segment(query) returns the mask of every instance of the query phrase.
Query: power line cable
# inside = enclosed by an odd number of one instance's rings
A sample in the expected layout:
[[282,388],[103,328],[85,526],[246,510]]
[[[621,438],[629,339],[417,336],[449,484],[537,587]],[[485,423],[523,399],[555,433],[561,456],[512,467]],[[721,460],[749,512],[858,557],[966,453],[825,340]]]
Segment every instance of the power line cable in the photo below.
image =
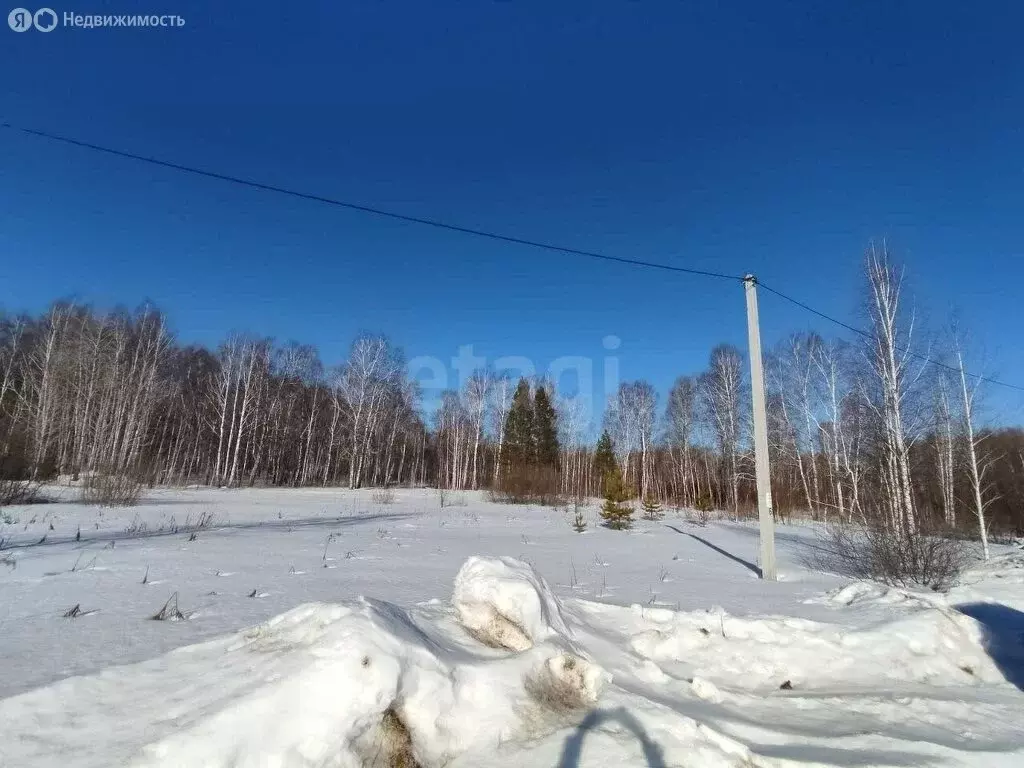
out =
[[[3,123],[2,127],[32,136],[196,175],[237,184],[264,191],[272,192],[392,219],[539,249],[641,267],[742,282],[743,277],[710,271],[616,256],[457,225],[434,219],[413,216],[273,185],[128,152],[64,136]],[[813,314],[865,338],[872,338],[868,332],[839,320],[773,288],[758,280],[758,284],[765,290]],[[972,378],[992,384],[1024,392],[1024,387],[988,377],[967,373]],[[908,350],[900,350],[927,363],[958,373],[958,368]]]
[[871,334],[861,329],[850,325],[831,316],[817,310],[803,302],[789,296],[777,290],[770,287],[759,279],[756,280],[757,285],[766,291],[775,295],[811,313],[829,321],[854,333],[867,338],[871,338]]
[[554,244],[458,225],[438,220],[408,215],[370,206],[336,199],[269,184],[132,153],[71,138],[3,123],[1,126],[29,135],[192,174],[335,206],[392,219],[539,249],[653,269],[738,281],[742,281],[742,277],[733,275],[617,256]]
[[[865,338],[872,338],[871,334],[864,330],[848,324],[821,311],[817,310],[805,303],[774,289],[758,280],[757,284],[763,289],[817,316],[822,318]],[[922,361],[959,374],[961,369],[907,349],[898,348],[896,349]],[[1024,391],[1024,386],[1018,385],[965,371],[965,375],[979,381],[1020,391]]]

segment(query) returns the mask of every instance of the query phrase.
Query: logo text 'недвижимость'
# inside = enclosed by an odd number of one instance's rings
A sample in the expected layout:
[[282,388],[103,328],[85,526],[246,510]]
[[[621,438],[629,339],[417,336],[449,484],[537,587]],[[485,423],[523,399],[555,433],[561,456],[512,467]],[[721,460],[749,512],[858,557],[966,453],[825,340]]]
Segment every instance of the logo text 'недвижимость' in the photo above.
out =
[[60,26],[85,29],[111,27],[162,27],[166,28],[183,27],[186,23],[182,16],[175,14],[122,15],[114,14],[77,14],[65,11],[60,17],[52,8],[41,8],[34,12],[24,8],[14,8],[8,15],[8,25],[14,32],[25,32],[33,28],[42,32],[49,32]]

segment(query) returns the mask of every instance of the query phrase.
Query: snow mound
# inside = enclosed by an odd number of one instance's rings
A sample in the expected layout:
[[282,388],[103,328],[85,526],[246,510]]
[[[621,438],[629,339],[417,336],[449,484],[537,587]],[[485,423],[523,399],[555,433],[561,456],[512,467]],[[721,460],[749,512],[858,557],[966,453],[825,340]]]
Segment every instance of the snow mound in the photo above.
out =
[[1024,615],[1024,552],[1010,552],[978,563],[961,574],[957,585],[950,589],[945,598],[947,604],[955,608],[966,605],[995,603],[1003,606],[1009,611]]
[[808,599],[808,603],[821,603],[846,606],[871,604],[886,605],[916,604],[922,607],[942,605],[944,602],[941,596],[934,593],[917,592],[867,581],[858,581],[828,592],[821,598]]
[[474,556],[469,558],[459,571],[455,581],[453,602],[463,626],[480,641],[490,646],[518,652],[531,648],[534,644],[555,637],[571,640],[572,634],[564,619],[559,602],[544,579],[529,565],[512,558],[487,558]]
[[[113,735],[101,754],[76,757],[75,765],[127,764],[139,768],[201,767],[226,768],[399,765],[442,766],[464,755],[487,754],[504,742],[533,738],[566,725],[566,715],[595,706],[610,676],[597,664],[571,651],[560,606],[545,583],[529,566],[514,560],[470,559],[459,573],[455,588],[457,613],[476,635],[522,652],[499,657],[487,649],[468,647],[463,626],[450,621],[451,609],[435,604],[410,612],[389,603],[364,598],[340,604],[308,603],[239,634],[178,650],[150,662],[108,670],[96,676],[74,678],[0,702],[0,720],[19,736],[0,744],[0,765],[63,765],[56,756],[75,753],[74,743],[97,729]],[[131,722],[130,730],[111,725]]]
[[894,683],[925,683],[942,686],[1002,682],[1003,676],[983,648],[981,627],[975,620],[943,607],[927,606],[869,628],[859,629],[784,617],[737,618],[720,611],[680,613],[669,616],[647,613],[640,627],[629,637],[630,648],[640,656],[660,664],[685,663],[697,679],[738,690],[756,691],[777,688],[785,684],[807,690],[840,686],[887,685]]
[[[363,599],[344,606],[315,604],[300,607],[240,636],[227,648],[192,660],[189,677],[225,679],[231,671],[245,679],[245,685],[229,684],[224,694],[196,712],[179,712],[174,732],[146,746],[131,765],[156,767],[188,765],[222,767],[353,765],[369,764],[373,754],[409,749],[418,762],[441,760],[447,750],[471,747],[474,735],[459,727],[459,718],[469,714],[476,683],[470,682],[459,691],[454,671],[437,642],[405,612],[389,604]],[[483,728],[512,724],[509,711],[494,716]],[[167,695],[161,690],[169,681],[161,677],[141,681],[157,688],[154,695]]]
[[550,658],[535,672],[527,678],[527,689],[537,703],[553,711],[566,712],[590,707],[597,703],[601,690],[612,678],[602,668],[578,656],[566,653]]
[[[991,768],[1020,765],[1018,693],[985,653],[982,623],[939,602],[901,600],[884,588],[856,585],[834,595],[837,609],[871,621],[852,626],[776,616],[739,618],[720,609],[692,612],[556,598],[534,568],[517,560],[471,557],[458,572],[450,605],[434,599],[409,610],[373,599],[305,604],[248,630],[180,649],[140,664],[113,668],[0,700],[0,765],[45,768],[193,768],[443,768],[632,768],[639,765],[768,768],[786,765],[955,764],[951,757],[978,753],[973,764]],[[844,606],[892,600],[878,613]]]
[[959,585],[963,586],[983,583],[987,586],[993,586],[993,582],[1000,582],[1003,586],[1007,585],[1024,586],[1024,552],[1012,552],[1003,555],[995,556],[986,561],[981,561],[963,573],[959,580]]
[[715,703],[721,703],[723,698],[719,688],[709,681],[699,677],[694,677],[691,683],[691,689],[696,697]]

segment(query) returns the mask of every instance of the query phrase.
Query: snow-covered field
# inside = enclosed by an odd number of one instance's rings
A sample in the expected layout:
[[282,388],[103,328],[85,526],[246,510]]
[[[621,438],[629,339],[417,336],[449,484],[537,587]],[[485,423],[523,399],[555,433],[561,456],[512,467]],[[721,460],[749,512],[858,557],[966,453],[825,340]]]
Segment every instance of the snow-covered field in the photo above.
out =
[[[195,490],[150,492],[138,508],[112,511],[68,502],[3,509],[0,533],[0,766],[413,766],[402,754],[425,766],[785,766],[1024,765],[1024,553],[1003,548],[993,562],[970,570],[948,595],[910,593],[822,574],[803,565],[815,540],[813,527],[779,527],[780,583],[756,579],[757,530],[754,525],[719,522],[700,528],[669,511],[662,522],[639,521],[630,533],[600,529],[592,506],[586,533],[571,531],[566,512],[548,508],[491,504],[477,494],[451,494],[443,509],[434,490],[396,490],[393,503],[382,503],[372,490]],[[152,621],[174,593],[184,621]]]

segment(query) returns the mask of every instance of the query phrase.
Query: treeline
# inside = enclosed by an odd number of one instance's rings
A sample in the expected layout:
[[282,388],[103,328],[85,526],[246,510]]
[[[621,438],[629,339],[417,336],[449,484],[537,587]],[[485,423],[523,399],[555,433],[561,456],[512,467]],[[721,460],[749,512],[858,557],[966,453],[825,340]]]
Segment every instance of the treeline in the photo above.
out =
[[361,336],[353,343],[348,361],[326,369],[313,348],[297,344],[276,345],[270,340],[233,335],[214,351],[174,343],[162,315],[151,308],[102,315],[89,308],[60,302],[42,317],[8,317],[0,320],[0,473],[7,478],[41,479],[86,473],[129,474],[155,484],[269,485],[307,485],[423,483],[435,477],[428,463],[429,437],[420,416],[416,390],[406,376],[403,354],[383,337]]
[[[923,531],[958,530],[987,544],[988,532],[1024,534],[1024,430],[986,428],[979,413],[981,380],[966,368],[963,340],[958,328],[948,329],[945,343],[920,344],[923,335],[903,292],[903,275],[884,250],[871,248],[863,262],[867,335],[853,343],[806,332],[793,334],[770,349],[766,357],[767,408],[773,508],[780,517],[803,513],[819,520],[863,523],[902,535]],[[748,361],[737,348],[722,344],[711,351],[706,370],[678,378],[663,401],[648,381],[623,382],[607,406],[602,421],[602,442],[612,444],[620,473],[635,498],[652,496],[679,507],[715,507],[739,516],[756,510]],[[438,422],[443,441],[441,465],[464,469],[443,473],[438,482],[458,488],[493,487],[514,498],[550,496],[551,475],[532,469],[533,483],[508,475],[506,443],[514,383],[504,376],[480,372],[459,392],[447,392]],[[553,400],[557,416],[559,494],[564,498],[600,496],[607,471],[593,443],[594,426],[573,400],[560,399],[549,381],[519,382],[517,393],[527,386]]]
[[[429,426],[424,421],[417,387],[409,377],[403,353],[383,336],[362,335],[353,342],[347,360],[326,367],[312,347],[234,334],[214,350],[177,344],[158,310],[106,313],[62,302],[40,317],[0,317],[0,478],[41,479],[89,473],[132,475],[153,484],[308,486],[429,485],[455,489],[492,489],[501,499],[546,501],[602,495],[609,447],[625,484],[635,497],[655,497],[678,507],[713,506],[739,516],[756,509],[748,364],[741,350],[722,344],[711,351],[706,369],[678,378],[664,398],[646,381],[623,382],[597,425],[579,401],[561,397],[550,380],[515,380],[499,371],[477,371],[456,391],[445,392]],[[978,379],[965,369],[962,338],[950,332],[948,344],[921,348],[899,272],[885,251],[871,249],[865,260],[866,337],[852,343],[799,332],[779,343],[765,356],[773,498],[776,514],[871,523],[898,532],[957,528],[979,538],[991,531],[1024,533],[1024,431],[981,427]],[[595,436],[603,433],[602,453],[595,455]]]

